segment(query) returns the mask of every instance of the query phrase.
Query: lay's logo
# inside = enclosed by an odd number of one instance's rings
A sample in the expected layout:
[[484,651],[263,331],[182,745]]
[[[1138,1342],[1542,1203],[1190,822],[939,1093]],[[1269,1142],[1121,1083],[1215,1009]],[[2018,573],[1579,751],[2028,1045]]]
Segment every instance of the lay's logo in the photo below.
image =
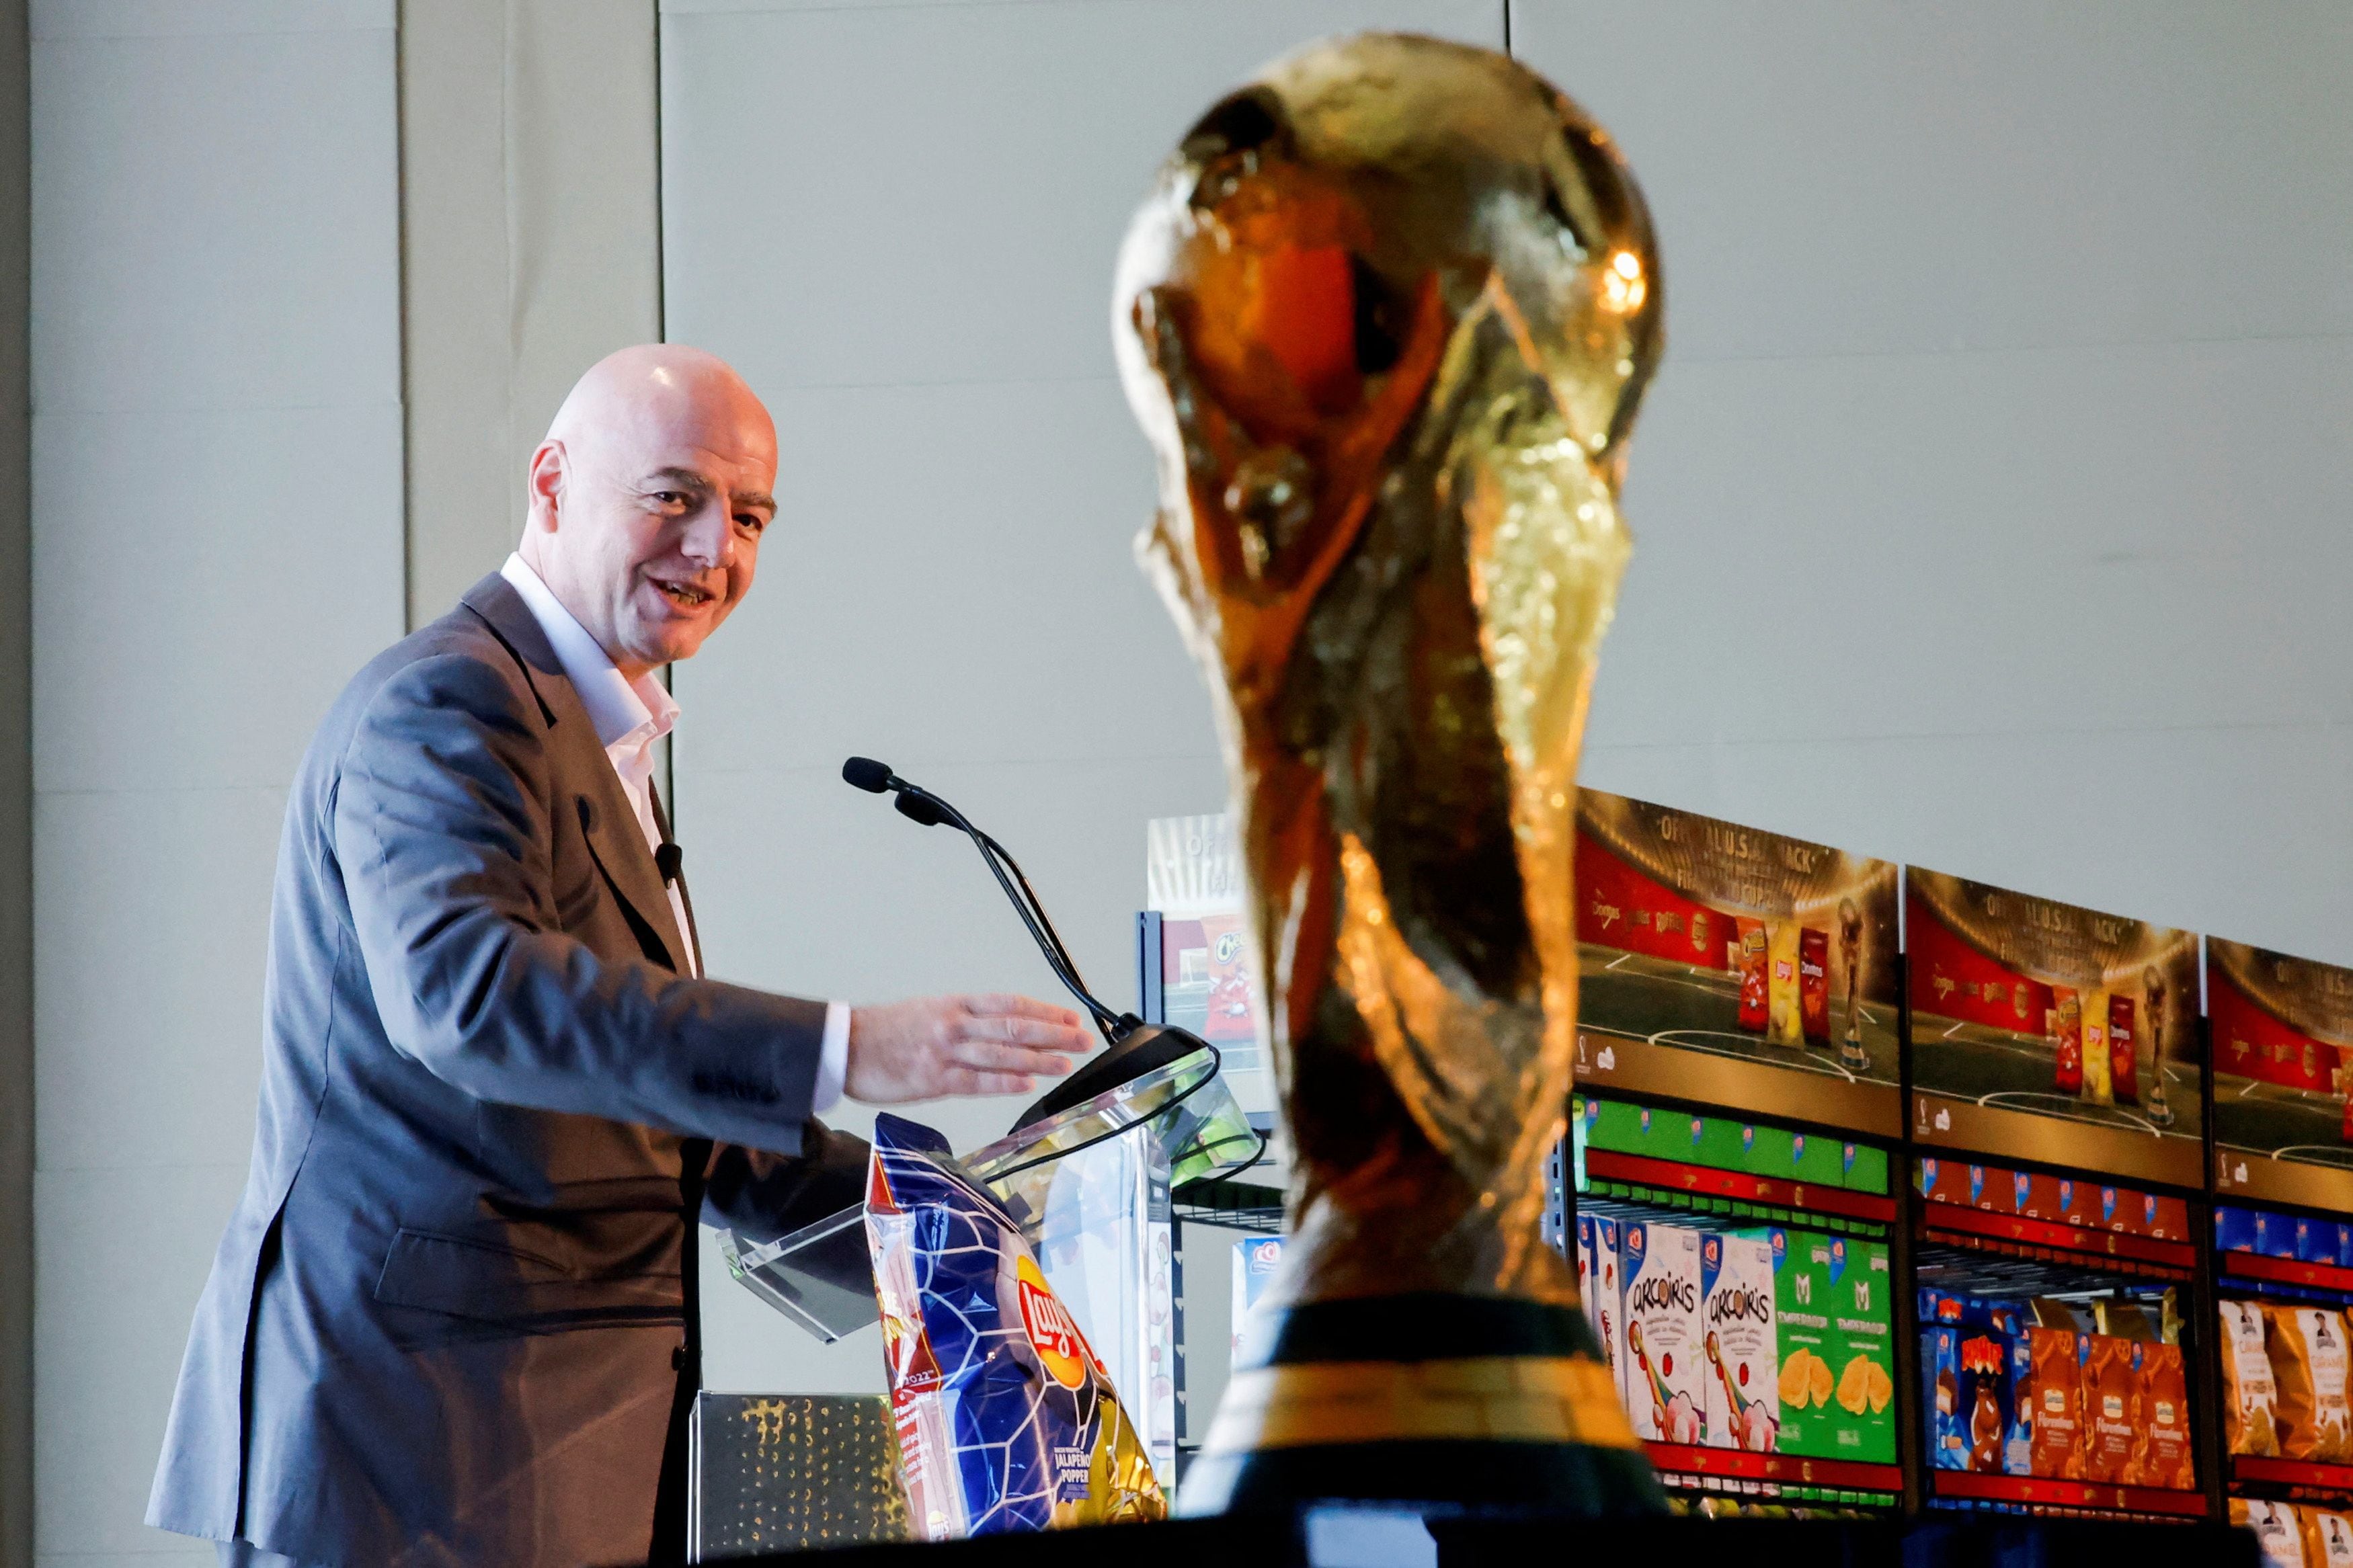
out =
[[1085,1381],[1088,1349],[1068,1310],[1050,1289],[1033,1260],[1025,1255],[1017,1261],[1017,1285],[1019,1310],[1025,1332],[1044,1370],[1062,1387],[1077,1390]]

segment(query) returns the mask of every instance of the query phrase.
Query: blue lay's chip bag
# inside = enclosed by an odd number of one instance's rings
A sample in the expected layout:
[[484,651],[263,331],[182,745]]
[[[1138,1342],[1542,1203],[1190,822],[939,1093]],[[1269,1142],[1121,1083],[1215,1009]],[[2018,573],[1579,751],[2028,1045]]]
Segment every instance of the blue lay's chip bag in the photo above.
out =
[[881,1310],[888,1381],[910,1510],[915,1527],[931,1540],[1165,1517],[1166,1508],[1145,1449],[1114,1394],[1109,1375],[1047,1280],[1016,1224],[999,1204],[966,1178],[939,1132],[886,1113],[877,1117],[864,1218]]

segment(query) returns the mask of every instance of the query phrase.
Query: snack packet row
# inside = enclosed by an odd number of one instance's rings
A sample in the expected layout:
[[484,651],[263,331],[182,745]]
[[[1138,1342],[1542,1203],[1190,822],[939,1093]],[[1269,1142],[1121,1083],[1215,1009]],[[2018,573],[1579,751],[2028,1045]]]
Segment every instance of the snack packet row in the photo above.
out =
[[2220,1303],[2225,1441],[2230,1453],[2338,1463],[2353,1462],[2353,1408],[2348,1408],[2348,1319],[2337,1309],[2227,1300]]
[[1721,1232],[1580,1214],[1575,1241],[1580,1294],[1638,1434],[1651,1441],[1887,1464],[1894,1463],[1892,1279],[1884,1244],[1780,1227]]
[[[1921,1294],[1922,1362],[1931,1465],[1938,1468],[2193,1490],[2196,1484],[2186,1370],[2180,1346],[2148,1336],[2145,1319],[2132,1313],[2141,1337],[2083,1331],[2059,1303],[2042,1303],[2039,1316],[2025,1307],[1924,1289]],[[2126,1314],[2118,1310],[2108,1326],[2125,1327]]]
[[2253,1530],[2268,1568],[2353,1568],[2353,1516],[2312,1506],[2232,1498],[2228,1508],[2232,1524]]
[[1014,1220],[998,1202],[966,1178],[940,1133],[888,1113],[877,1117],[864,1219],[880,1303],[887,1377],[911,1517],[931,1540],[1164,1517],[1167,1509],[1144,1447],[1116,1396],[1108,1373],[1049,1283]]
[[1744,1030],[1763,1034],[1770,1044],[1800,1048],[1810,1041],[1827,1042],[1831,1035],[1831,945],[1829,930],[1799,925],[1792,921],[1732,917],[1734,935],[1725,942],[1726,968],[1738,981],[1737,1025]]

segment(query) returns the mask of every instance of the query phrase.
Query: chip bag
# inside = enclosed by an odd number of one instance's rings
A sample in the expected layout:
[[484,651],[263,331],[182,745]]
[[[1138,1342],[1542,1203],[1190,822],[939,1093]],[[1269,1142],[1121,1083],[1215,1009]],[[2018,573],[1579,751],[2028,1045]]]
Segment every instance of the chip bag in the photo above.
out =
[[2340,1464],[2353,1458],[2353,1408],[2348,1408],[2348,1363],[2345,1319],[2333,1309],[2265,1305],[2267,1351],[2277,1392],[2276,1414],[2282,1458]]
[[2224,1300],[2220,1304],[2226,1451],[2235,1455],[2277,1457],[2280,1451],[2276,1424],[2277,1391],[2268,1354],[2263,1309],[2253,1301]]
[[2305,1543],[2305,1558],[2307,1568],[2353,1568],[2353,1523],[2344,1513],[2308,1506],[2300,1510]]
[[887,1376],[911,1516],[931,1540],[1164,1517],[1167,1509],[1144,1446],[1115,1396],[1108,1373],[1049,1284],[1010,1215],[965,1176],[939,1132],[888,1114],[877,1117],[864,1218],[881,1315]]

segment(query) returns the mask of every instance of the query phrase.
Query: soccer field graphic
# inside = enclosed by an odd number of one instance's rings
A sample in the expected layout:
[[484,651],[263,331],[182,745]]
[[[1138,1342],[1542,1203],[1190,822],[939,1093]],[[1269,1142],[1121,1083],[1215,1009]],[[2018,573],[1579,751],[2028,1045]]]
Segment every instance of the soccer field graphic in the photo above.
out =
[[[2076,1160],[2093,1168],[2158,1171],[2162,1179],[2194,1182],[2200,1163],[2203,1063],[2198,1023],[2198,937],[2189,932],[2091,910],[1915,868],[1905,868],[1911,1087],[1934,1110],[1915,1135],[2024,1158]],[[2079,1126],[2076,1142],[2052,1122]]]
[[2179,1131],[2186,1116],[2189,1136],[2195,1136],[2200,1087],[2196,1061],[2164,1063],[2164,1093],[2150,1099],[2167,1109],[2162,1120],[2147,1106],[2092,1101],[2053,1088],[2056,1051],[2044,1035],[2029,1036],[1932,1014],[1915,1013],[1913,1025],[1915,1081],[1918,1086],[1982,1105],[2156,1135]]
[[1579,1026],[1588,1032],[1706,1054],[1749,1060],[1853,1082],[1899,1080],[1897,1010],[1892,1003],[1860,1002],[1856,1012],[1861,1061],[1844,1050],[1845,1041],[1809,1040],[1795,1047],[1768,1043],[1764,1036],[1738,1026],[1740,977],[1724,969],[1711,969],[1585,943],[1580,948]]

